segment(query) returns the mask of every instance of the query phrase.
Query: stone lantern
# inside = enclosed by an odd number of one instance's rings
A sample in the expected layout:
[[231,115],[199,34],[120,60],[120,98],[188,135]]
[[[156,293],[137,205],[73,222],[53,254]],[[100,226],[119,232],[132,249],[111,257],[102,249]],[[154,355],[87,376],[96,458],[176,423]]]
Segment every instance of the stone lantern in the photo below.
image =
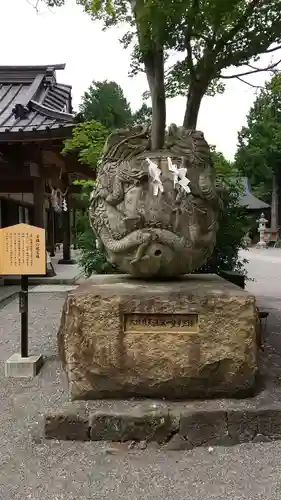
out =
[[268,221],[265,217],[264,214],[265,213],[262,213],[260,218],[256,221],[258,224],[258,230],[260,237],[260,239],[256,247],[261,249],[262,248],[267,248],[268,244],[267,242],[266,231],[266,225]]

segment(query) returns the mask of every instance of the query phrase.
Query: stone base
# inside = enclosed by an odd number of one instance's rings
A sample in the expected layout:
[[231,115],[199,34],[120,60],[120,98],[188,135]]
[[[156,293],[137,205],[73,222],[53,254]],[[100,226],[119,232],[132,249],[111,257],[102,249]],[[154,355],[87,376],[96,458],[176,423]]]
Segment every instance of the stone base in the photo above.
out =
[[5,363],[5,376],[13,378],[32,378],[36,376],[39,372],[43,364],[43,359],[42,355],[36,356],[30,356],[26,358],[22,358],[20,354],[14,353]]
[[171,450],[188,449],[200,446],[208,446],[219,445],[226,446],[249,442],[263,442],[281,439],[281,405],[272,405],[268,407],[258,407],[255,402],[246,405],[242,402],[232,405],[227,401],[215,401],[210,405],[208,401],[186,405],[179,403],[171,403],[167,404],[157,401],[145,401],[139,402],[128,401],[118,402],[86,402],[78,401],[66,404],[45,416],[44,434],[47,439],[75,440],[80,441],[143,442],[156,442]]
[[56,273],[54,269],[55,268],[47,267],[46,274],[45,276],[48,277],[52,277],[56,276]]
[[268,243],[264,241],[260,241],[256,244],[256,248],[259,249],[267,249],[268,247]]
[[58,340],[60,352],[69,381],[71,399],[82,399],[136,397],[147,397],[177,399],[241,396],[249,395],[255,385],[257,369],[256,322],[255,298],[248,293],[216,275],[190,275],[176,281],[161,282],[136,280],[127,276],[117,275],[103,275],[94,277],[69,294],[64,307]]

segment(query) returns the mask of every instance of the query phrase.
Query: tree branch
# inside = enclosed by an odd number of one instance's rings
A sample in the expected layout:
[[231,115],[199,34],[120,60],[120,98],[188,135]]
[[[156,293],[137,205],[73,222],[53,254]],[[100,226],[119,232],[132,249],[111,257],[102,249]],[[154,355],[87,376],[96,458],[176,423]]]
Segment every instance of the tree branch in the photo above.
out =
[[237,79],[241,81],[241,82],[246,84],[254,88],[260,89],[264,87],[257,85],[255,85],[245,80],[238,76],[237,75]]
[[257,68],[250,71],[245,72],[232,75],[220,75],[220,78],[224,79],[228,79],[246,76],[252,74],[256,73],[269,71],[272,69],[273,69],[281,63],[281,59],[276,62],[272,64],[265,68]]
[[26,0],[28,4],[32,6],[36,11],[38,13],[39,10],[38,7],[40,0],[36,0],[35,6],[30,0]]
[[194,67],[192,55],[191,39],[192,35],[192,30],[194,26],[194,23],[196,15],[199,9],[199,0],[193,0],[192,3],[190,14],[188,21],[188,26],[187,30],[185,34],[185,46],[187,53],[187,62],[190,73],[193,77],[196,77],[195,69]]
[[[247,66],[253,70],[258,70],[259,72],[260,68],[258,68],[258,67],[248,63]],[[279,50],[281,47],[280,45]],[[270,66],[269,69],[271,68]],[[277,50],[276,48],[275,50]]]
[[259,70],[259,68],[250,64],[247,64],[248,67],[252,70]]
[[238,21],[235,26],[232,27],[232,29],[219,39],[216,45],[216,52],[219,52],[222,47],[229,41],[234,37],[241,27],[243,27],[248,18],[252,13],[254,11],[255,7],[258,7],[261,2],[261,0],[252,0],[249,4],[244,14]]
[[270,53],[281,49],[281,45],[278,45],[277,47],[270,49],[269,49],[262,53]]
[[187,53],[187,59],[186,57],[188,67],[191,75],[194,77],[196,77],[195,67],[194,66],[192,56],[192,50],[190,36],[185,38],[185,45]]

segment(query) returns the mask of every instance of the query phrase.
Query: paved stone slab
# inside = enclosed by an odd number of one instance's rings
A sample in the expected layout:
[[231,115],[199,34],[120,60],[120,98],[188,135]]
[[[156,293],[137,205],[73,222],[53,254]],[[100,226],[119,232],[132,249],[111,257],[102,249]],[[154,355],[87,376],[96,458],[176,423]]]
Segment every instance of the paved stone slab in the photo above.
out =
[[15,298],[16,298],[17,295],[19,290],[20,290],[20,287],[16,285],[12,286],[1,285],[0,290],[0,303],[1,307],[2,307]]
[[180,415],[180,421],[179,432],[193,447],[208,444],[225,444],[229,439],[227,425],[227,412],[219,410],[217,411],[211,411],[185,412]]
[[263,442],[281,439],[281,405],[264,408],[254,408],[240,409],[232,410],[208,409],[207,403],[204,411],[194,404],[193,408],[186,409],[183,405],[176,403],[164,403],[153,411],[148,405],[148,401],[139,402],[125,401],[118,404],[113,408],[107,401],[89,402],[72,402],[70,406],[66,406],[45,416],[45,437],[66,440],[82,440],[124,442],[129,441],[153,441],[164,445],[165,449],[175,450],[190,449],[200,446],[226,446],[248,442]]
[[249,442],[259,436],[259,441],[261,441],[263,437],[272,439],[281,439],[281,413],[279,407],[272,406],[268,408],[254,409],[256,410],[249,409],[246,411],[229,411],[227,415],[228,425],[228,430],[231,437],[237,443]]
[[58,435],[62,440],[69,440],[88,441],[90,438],[89,417],[86,405],[82,403],[77,402],[77,404],[67,403],[62,406],[58,411],[52,413],[45,418],[45,436],[49,439],[58,439]]
[[111,441],[119,441],[123,442],[132,440],[139,441],[143,440],[161,442],[165,441],[169,435],[174,431],[174,421],[168,410],[152,411],[150,412],[146,410],[142,411],[141,406],[137,409],[121,413],[108,413],[100,411],[90,415],[89,422],[91,440],[96,441],[108,440]]
[[248,260],[247,269],[249,277],[254,279],[254,281],[247,281],[246,288],[250,293],[254,293],[256,295],[260,295],[277,298],[277,297],[281,298],[280,274],[281,264],[281,249],[269,248],[265,250],[259,250],[252,248],[249,250],[240,250],[240,256]]
[[68,285],[52,284],[49,284],[45,285],[40,285],[36,286],[30,290],[30,293],[66,293],[70,291],[74,290],[78,287],[74,285]]

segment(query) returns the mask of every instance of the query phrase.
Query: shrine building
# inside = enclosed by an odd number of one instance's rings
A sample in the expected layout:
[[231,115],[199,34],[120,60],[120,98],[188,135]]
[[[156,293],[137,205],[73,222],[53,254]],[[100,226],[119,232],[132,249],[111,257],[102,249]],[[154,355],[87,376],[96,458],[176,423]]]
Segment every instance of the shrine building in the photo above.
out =
[[79,179],[95,179],[94,171],[88,166],[80,164],[74,156],[61,154],[64,140],[71,137],[74,124],[74,118],[72,106],[71,86],[58,82],[56,72],[65,68],[64,64],[44,66],[0,66],[0,228],[24,222],[44,228],[46,232],[46,244],[50,254],[54,257],[56,244],[63,243],[63,257],[61,263],[71,263],[71,241],[72,227],[75,223],[75,212],[78,204],[73,195],[80,187],[72,184]]

